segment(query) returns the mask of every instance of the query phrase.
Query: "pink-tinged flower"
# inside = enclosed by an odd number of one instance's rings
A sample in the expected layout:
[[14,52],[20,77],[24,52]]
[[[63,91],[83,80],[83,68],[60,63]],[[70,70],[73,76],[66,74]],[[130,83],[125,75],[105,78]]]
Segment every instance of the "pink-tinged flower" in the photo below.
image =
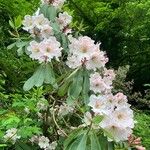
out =
[[105,77],[113,81],[114,80],[116,75],[115,74],[113,69],[106,69],[105,67],[104,72],[104,77]]
[[110,93],[110,92],[112,88],[111,84],[112,84],[109,79],[105,80],[105,77],[103,80],[100,74],[96,72],[96,73],[90,75],[90,90],[91,90],[95,93]]
[[40,138],[39,136],[39,140],[38,145],[41,147],[39,148],[44,148],[44,149],[48,147],[49,145],[49,139],[47,137],[43,136],[41,136]]
[[43,56],[46,60],[47,61],[51,61],[51,59],[56,58],[54,59],[59,60],[59,58],[61,55],[61,51],[62,49],[60,44],[56,39],[54,36],[50,36],[52,37],[48,37],[50,38],[48,39],[43,40],[40,44],[40,50]]
[[30,44],[27,48],[27,50],[31,53],[29,55],[32,59],[39,60],[40,60],[40,59],[42,56],[40,49],[40,44],[38,42],[34,41],[30,42]]
[[24,18],[23,22],[21,23],[24,25],[23,29],[27,31],[33,30],[34,26],[33,17],[29,15],[26,15]]
[[70,24],[72,20],[72,16],[71,16],[66,12],[62,12],[64,13],[59,13],[59,15],[57,19],[58,22],[60,26],[60,29],[64,29],[66,27]]
[[111,114],[112,119],[113,119],[117,122],[118,126],[118,127],[125,128],[127,127],[132,128],[134,127],[133,112],[130,108],[122,107],[120,108],[119,108],[112,112],[112,116]]
[[67,64],[67,66],[73,69],[80,67],[82,64],[81,60],[79,59],[78,55],[71,55],[69,56],[68,56],[66,64]]
[[129,107],[131,106],[127,103],[128,99],[127,101],[127,96],[122,93],[117,93],[114,97],[115,106],[118,107]]
[[106,102],[107,100],[105,96],[100,96],[102,95],[97,96],[95,95],[91,95],[90,97],[90,101],[88,105],[88,106],[92,107],[92,111],[97,114],[103,115],[104,114],[108,114],[108,110],[109,111],[106,106]]
[[142,146],[138,146],[138,145],[134,147],[138,150],[146,150],[146,148]]
[[119,124],[112,118],[107,116],[107,117],[104,118],[100,124],[99,124],[101,128],[103,128],[106,133],[106,135],[111,135],[107,137],[110,139],[108,140],[112,140],[110,141],[115,140],[117,142],[124,141],[128,139],[128,138],[132,133],[132,129],[128,127],[127,128],[123,128],[117,125]]
[[[85,64],[87,69],[89,70],[93,70],[96,71],[96,69],[100,69],[100,68],[104,67],[108,60],[107,57],[106,57],[104,52],[98,50],[98,51],[93,52],[93,54],[91,54],[88,60],[87,60]],[[98,46],[99,48],[99,45]]]
[[42,25],[41,31],[40,35],[41,33],[41,37],[45,38],[49,38],[52,34],[53,36],[53,28],[47,24],[43,26]]
[[45,15],[41,14],[40,15],[30,16],[29,15],[25,16],[23,23],[24,26],[23,29],[29,32],[32,36],[32,37],[36,37],[34,36],[41,38],[41,39],[45,38],[49,38],[49,36],[53,35],[53,30],[48,19],[43,16]]
[[51,60],[51,59],[55,58],[56,60],[60,60],[57,58],[61,56],[61,51],[62,49],[60,44],[56,39],[56,38],[52,36],[50,37],[48,38],[50,39],[44,39],[42,42],[38,43],[35,41],[30,42],[30,44],[27,49],[30,53],[29,56],[33,59],[37,60],[41,63],[42,62],[50,62]]
[[42,26],[48,24],[49,26],[50,23],[48,19],[43,16],[45,15],[41,14],[37,16],[33,16],[34,20],[32,21],[34,21],[34,25],[38,28],[44,27]]
[[77,54],[81,59],[88,58],[89,58],[92,53],[93,55],[93,51],[94,53],[96,48],[94,42],[90,37],[85,36],[81,37],[83,36],[79,37],[78,39],[74,39],[70,45],[69,44],[70,52],[70,53]]

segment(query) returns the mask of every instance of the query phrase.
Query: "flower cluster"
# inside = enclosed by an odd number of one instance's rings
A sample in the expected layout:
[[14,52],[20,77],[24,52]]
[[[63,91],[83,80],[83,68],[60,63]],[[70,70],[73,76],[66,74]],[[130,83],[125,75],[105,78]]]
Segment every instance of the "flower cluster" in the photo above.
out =
[[39,37],[42,39],[45,38],[49,38],[49,36],[53,35],[53,29],[50,25],[50,21],[46,18],[45,18],[43,14],[39,14],[41,15],[37,15],[33,16],[27,15],[24,17],[23,24],[24,25],[23,29],[30,33],[32,37],[38,36]]
[[100,48],[100,44],[95,44],[93,40],[89,37],[85,36],[82,36],[77,39],[73,38],[71,40],[71,44],[69,46],[69,50],[70,48],[67,64],[68,66],[73,69],[77,68],[83,65],[85,65],[88,70],[94,70],[103,68],[108,61],[108,59],[105,55],[105,52],[101,51],[100,52],[99,46]]
[[132,134],[132,128],[134,127],[133,112],[130,108],[130,106],[127,102],[127,97],[121,93],[117,93],[116,95],[111,95],[113,94],[107,95],[101,95],[95,96],[97,95],[91,95],[90,98],[89,106],[92,107],[92,111],[94,112],[96,116],[99,115],[103,117],[102,121],[100,122],[99,127],[103,128],[106,132],[107,134],[108,132],[111,136],[110,138],[118,142],[121,141],[127,140],[130,135]]
[[55,7],[60,9],[63,5],[66,0],[42,0],[42,3],[54,6]]
[[40,62],[51,62],[51,59],[56,58],[54,59],[59,60],[59,58],[61,55],[61,51],[62,49],[60,44],[56,39],[54,36],[52,36],[47,39],[45,39],[39,43],[35,41],[30,42],[30,44],[27,48],[27,50],[28,50],[30,54],[29,55],[32,59],[37,60]]
[[57,146],[57,142],[55,141],[51,143],[50,142],[50,141],[47,137],[43,136],[33,136],[30,140],[30,142],[34,143],[38,143],[38,144],[41,149],[48,150],[55,150]]
[[4,139],[7,141],[11,141],[14,145],[16,141],[16,140],[21,138],[21,137],[17,135],[17,129],[16,128],[12,128],[8,130],[7,129],[5,136],[4,134]]

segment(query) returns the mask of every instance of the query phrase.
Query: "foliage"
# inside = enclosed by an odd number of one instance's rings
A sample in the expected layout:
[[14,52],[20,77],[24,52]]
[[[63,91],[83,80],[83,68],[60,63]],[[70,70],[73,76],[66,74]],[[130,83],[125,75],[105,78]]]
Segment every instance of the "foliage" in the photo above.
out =
[[135,135],[140,136],[138,137],[142,137],[143,144],[148,150],[150,146],[150,129],[149,125],[150,119],[149,112],[144,113],[140,111],[136,111],[135,116],[136,121],[137,121],[134,131]]

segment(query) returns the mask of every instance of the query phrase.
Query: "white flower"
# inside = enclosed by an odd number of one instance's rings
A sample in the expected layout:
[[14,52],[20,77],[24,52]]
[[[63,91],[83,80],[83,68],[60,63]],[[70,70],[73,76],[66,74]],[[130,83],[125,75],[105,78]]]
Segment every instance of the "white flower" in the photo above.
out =
[[30,57],[33,59],[42,61],[41,60],[42,56],[41,50],[40,52],[40,44],[39,43],[35,41],[31,41],[29,47],[28,45],[27,49],[30,53]]
[[110,92],[112,88],[111,84],[112,84],[111,80],[104,78],[102,78],[100,74],[96,72],[95,73],[90,75],[90,90],[91,90],[95,93],[110,93]]
[[102,95],[97,96],[95,95],[91,95],[90,97],[90,101],[88,105],[88,106],[92,107],[92,111],[97,114],[103,115],[104,114],[108,114],[109,111],[106,106],[107,106],[106,103],[107,101],[106,96]]
[[104,76],[109,79],[112,80],[114,80],[116,75],[115,74],[113,69],[108,69],[104,68]]
[[53,28],[47,24],[45,26],[44,24],[41,28],[41,37],[45,38],[49,38],[52,34],[53,36]]
[[89,58],[89,54],[90,55],[94,52],[96,47],[95,46],[94,41],[89,37],[85,36],[82,37],[82,36],[77,39],[74,39],[70,45],[69,44],[70,52],[77,55],[82,59],[87,58],[85,59]]
[[21,138],[21,137],[17,135],[17,129],[16,128],[12,128],[8,130],[7,129],[5,136],[4,134],[4,139],[7,140],[11,140],[13,144],[17,141],[16,140]]
[[39,136],[39,140],[38,145],[41,147],[39,148],[44,148],[44,149],[48,147],[49,145],[49,139],[47,137],[43,136],[41,136],[40,138]]
[[26,107],[25,106],[24,110],[28,115],[30,113],[30,109]]
[[33,17],[29,15],[26,15],[24,18],[23,22],[21,23],[24,25],[23,29],[27,31],[29,31],[33,29],[34,27]]
[[108,58],[106,57],[104,52],[98,50],[98,51],[93,52],[93,54],[91,54],[91,55],[88,60],[87,60],[85,64],[86,64],[86,68],[89,70],[92,70],[92,68],[95,72],[97,68],[98,69],[99,69],[105,66],[105,65],[108,61]]
[[31,143],[37,142],[38,140],[38,136],[34,135],[34,137],[33,135],[31,139],[29,139]]
[[43,57],[47,58],[47,61],[51,61],[51,59],[55,58],[56,60],[60,60],[57,58],[61,56],[61,51],[62,49],[60,44],[56,39],[54,36],[50,36],[52,37],[48,37],[50,38],[48,39],[43,40],[40,44],[40,49],[43,56]]
[[66,64],[69,65],[67,66],[73,69],[80,67],[82,64],[81,60],[79,59],[78,55],[72,55],[68,56]]
[[128,127],[133,128],[134,126],[133,116],[133,112],[130,108],[123,107],[116,109],[112,114],[112,119],[113,119],[117,122],[118,126],[119,127],[124,128]]
[[38,43],[35,41],[30,42],[30,44],[27,48],[27,49],[30,53],[29,56],[33,59],[37,60],[41,63],[42,62],[51,62],[51,59],[55,58],[56,60],[60,60],[57,58],[61,56],[61,51],[62,49],[60,43],[56,40],[57,39],[53,36],[49,37],[48,39],[44,39],[42,42]]
[[46,99],[40,99],[40,100],[37,104],[37,109],[42,110],[47,110],[48,103]]
[[51,143],[50,144],[45,150],[55,150],[57,146],[57,142],[55,141]]
[[64,29],[66,27],[70,24],[72,20],[72,16],[71,16],[66,12],[62,12],[64,13],[59,13],[59,18],[58,16],[57,20],[60,26],[60,29]]
[[65,103],[63,103],[63,105],[58,106],[59,110],[58,111],[58,115],[61,116],[68,115],[66,114],[71,113],[75,110],[74,109],[73,107],[68,105]]
[[107,137],[110,139],[108,140],[115,140],[116,142],[123,141],[127,140],[128,138],[132,133],[132,129],[128,127],[126,128],[119,127],[117,122],[111,118],[108,117],[106,120],[106,118],[100,123],[100,127],[101,127],[105,130],[106,134],[107,135],[111,135]]

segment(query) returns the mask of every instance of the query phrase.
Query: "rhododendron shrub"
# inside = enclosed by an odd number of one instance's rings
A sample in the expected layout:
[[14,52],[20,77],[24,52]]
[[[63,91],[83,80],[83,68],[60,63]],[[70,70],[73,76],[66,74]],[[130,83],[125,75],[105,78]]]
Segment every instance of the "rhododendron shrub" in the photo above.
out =
[[[121,143],[127,149],[130,147],[135,147],[139,149],[141,145],[135,145],[129,144],[128,139],[132,134],[132,130],[134,127],[133,112],[131,109],[126,96],[122,93],[112,93],[113,85],[113,81],[115,78],[115,72],[111,69],[107,69],[105,65],[108,61],[108,58],[105,52],[100,50],[100,43],[97,43],[89,37],[78,34],[73,30],[71,28],[72,17],[67,12],[63,12],[62,8],[65,1],[63,0],[43,0],[37,12],[33,16],[27,15],[24,18],[22,22],[23,26],[22,29],[28,33],[28,37],[26,41],[20,41],[25,43],[25,53],[34,61],[38,62],[39,66],[31,76],[24,84],[23,89],[27,91],[37,88],[38,89],[42,86],[44,91],[48,85],[49,89],[36,103],[36,111],[38,120],[38,124],[42,132],[38,132],[38,133],[29,137],[25,140],[29,144],[38,146],[38,148],[46,150],[62,149],[67,150],[113,150]],[[13,144],[23,138],[19,133],[19,126],[18,129],[14,128],[9,128],[4,136],[5,142],[9,141]],[[32,116],[29,108],[24,108],[26,113]],[[18,37],[18,40],[22,40],[23,38]]]

